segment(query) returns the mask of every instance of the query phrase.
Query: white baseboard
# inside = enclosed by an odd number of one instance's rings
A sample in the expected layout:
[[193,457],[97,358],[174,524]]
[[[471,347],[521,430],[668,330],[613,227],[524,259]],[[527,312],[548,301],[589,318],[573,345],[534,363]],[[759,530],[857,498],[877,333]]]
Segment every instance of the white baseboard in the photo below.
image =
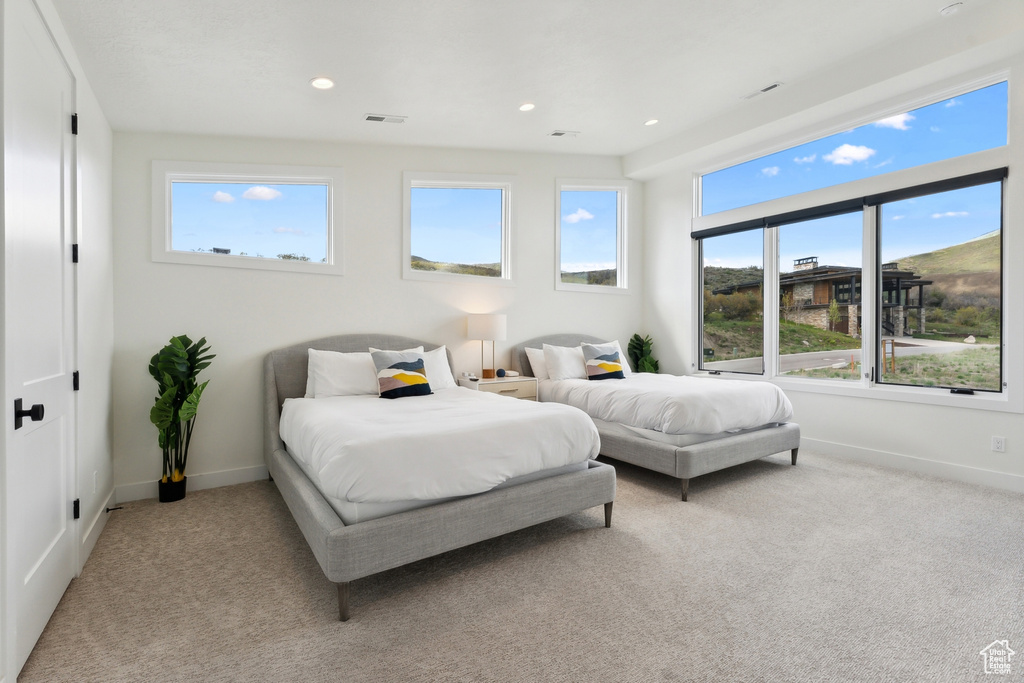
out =
[[[194,491],[260,480],[268,478],[268,468],[264,465],[256,466],[195,475],[187,474],[187,491]],[[118,503],[158,497],[158,490],[157,481],[150,481],[118,486],[115,490],[115,496]]]
[[77,569],[77,574],[80,574],[83,567],[91,553],[106,523],[108,514],[105,510],[113,504],[115,491],[111,490],[106,499],[102,502],[94,516],[89,522],[89,526],[81,535],[79,551],[79,565]]
[[965,465],[940,462],[896,453],[874,450],[805,437],[801,439],[801,448],[814,452],[842,457],[869,464],[896,468],[967,483],[984,485],[1020,493],[1024,493],[1024,476],[972,467]]

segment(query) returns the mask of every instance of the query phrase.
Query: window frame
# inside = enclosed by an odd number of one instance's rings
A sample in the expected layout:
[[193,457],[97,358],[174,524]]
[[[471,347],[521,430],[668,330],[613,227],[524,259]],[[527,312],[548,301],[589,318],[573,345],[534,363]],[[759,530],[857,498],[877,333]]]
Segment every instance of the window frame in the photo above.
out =
[[[714,373],[745,381],[771,381],[786,390],[1019,413],[1024,412],[1024,393],[1018,383],[1009,380],[1020,377],[1021,363],[1014,361],[1024,350],[1024,341],[1009,323],[1008,311],[1012,306],[1013,275],[1006,270],[1007,246],[1012,238],[1004,233],[1010,222],[1006,179],[1002,179],[1001,324],[1001,392],[979,391],[971,395],[950,393],[949,387],[928,387],[876,382],[880,343],[878,338],[879,320],[880,245],[877,207],[885,202],[874,203],[863,208],[862,291],[862,376],[859,381],[796,377],[779,374],[778,359],[778,226],[790,221],[769,221],[769,217],[806,212],[813,215],[815,207],[853,201],[863,197],[902,192],[909,188],[938,184],[957,178],[1010,168],[1011,152],[1009,144],[1004,146],[743,207],[692,219],[693,233],[748,221],[751,229],[760,221],[765,237],[764,344],[765,373],[758,375],[722,371]],[[691,370],[701,374],[713,374],[698,368],[702,350],[702,306],[703,284],[701,237],[692,236],[692,284],[695,295]],[[695,196],[699,191],[700,173],[694,173]]]
[[[403,234],[402,267],[403,279],[440,282],[483,284],[487,283],[500,286],[513,286],[512,263],[513,241],[515,236],[513,203],[515,177],[508,175],[464,174],[405,171],[403,175]],[[411,267],[411,251],[412,229],[411,222],[412,192],[412,188],[462,189],[500,189],[502,193],[501,277],[493,277],[468,274],[418,270]]]
[[[628,293],[628,257],[627,253],[628,237],[628,185],[612,181],[588,179],[561,179],[556,179],[555,198],[555,266],[554,279],[556,291],[567,291],[601,293]],[[614,286],[562,282],[561,275],[562,256],[561,251],[561,226],[562,218],[561,195],[563,191],[614,191],[617,195],[616,266],[616,282]]]
[[[151,258],[153,262],[273,271],[344,275],[343,218],[341,197],[343,189],[343,169],[338,167],[298,166],[172,161],[156,160],[152,162],[152,207]],[[264,184],[293,184],[302,185],[325,184],[327,188],[327,263],[317,262],[172,250],[172,182],[222,182]]]

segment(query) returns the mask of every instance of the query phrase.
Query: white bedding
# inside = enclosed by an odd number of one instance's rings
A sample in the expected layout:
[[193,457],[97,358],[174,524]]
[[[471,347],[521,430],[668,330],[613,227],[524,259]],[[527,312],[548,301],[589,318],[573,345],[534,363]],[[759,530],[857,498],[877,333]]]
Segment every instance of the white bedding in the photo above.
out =
[[484,392],[460,388],[437,391],[433,395],[386,400],[375,396],[349,396],[315,399],[286,399],[281,413],[280,433],[290,452],[325,495],[357,503],[384,503],[415,500],[431,500],[482,493],[514,477],[587,461],[599,453],[599,436],[590,418],[574,408],[511,399]]
[[579,408],[594,418],[674,435],[693,434],[714,434],[757,427],[770,423],[786,422],[792,415],[792,405],[783,392],[772,383],[647,373],[635,373],[626,378],[596,381],[580,379],[544,380],[539,382],[539,400],[546,402],[554,402]]

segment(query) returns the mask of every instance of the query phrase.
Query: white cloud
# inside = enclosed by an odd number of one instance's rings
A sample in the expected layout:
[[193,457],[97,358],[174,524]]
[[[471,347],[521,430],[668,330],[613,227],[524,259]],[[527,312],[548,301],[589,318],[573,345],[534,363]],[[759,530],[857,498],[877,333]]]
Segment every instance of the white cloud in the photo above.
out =
[[582,208],[578,208],[574,213],[564,216],[563,219],[566,223],[574,224],[582,220],[589,220],[594,218],[594,215]]
[[948,108],[960,105],[962,102],[955,98],[945,101],[944,107]]
[[222,191],[216,191],[213,196],[213,201],[221,203],[229,203],[234,201],[234,197],[230,194]]
[[824,160],[837,165],[852,165],[854,162],[865,161],[876,153],[876,150],[863,146],[857,145],[844,144],[834,150],[829,154],[823,156]]
[[799,164],[810,163],[816,160],[817,154],[815,153],[805,157],[798,157],[794,158],[794,161]]
[[281,227],[275,227],[273,230],[274,233],[281,234],[292,234],[300,236],[306,235],[306,232],[302,230],[297,228]]
[[269,187],[261,186],[254,186],[247,189],[242,196],[246,199],[268,201],[281,197],[282,193]]
[[915,118],[911,113],[903,113],[879,120],[873,124],[877,127],[882,127],[891,128],[899,130],[909,130],[909,126],[907,124]]
[[891,220],[896,221],[904,219],[906,217],[903,215],[895,215],[891,217]]
[[929,130],[934,133],[936,133],[940,132],[941,129],[937,126],[931,126]]
[[762,175],[769,177],[774,177],[780,172],[780,168],[777,166],[771,166],[773,167],[768,167],[761,170]]
[[894,157],[891,157],[873,166],[873,168],[879,168],[892,164],[894,160]]
[[942,213],[933,213],[931,218],[939,219],[937,218],[952,217],[960,217],[969,216],[968,212],[964,211],[949,211]]

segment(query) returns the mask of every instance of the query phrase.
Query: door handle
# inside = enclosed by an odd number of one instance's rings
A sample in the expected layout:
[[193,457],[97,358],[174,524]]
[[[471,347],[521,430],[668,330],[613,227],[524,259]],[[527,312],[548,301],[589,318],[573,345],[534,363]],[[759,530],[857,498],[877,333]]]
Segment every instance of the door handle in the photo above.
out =
[[33,421],[41,421],[44,416],[44,404],[34,404],[27,410],[22,409],[23,400],[19,398],[15,400],[14,404],[15,412],[15,429],[21,428],[23,424],[23,418],[28,417]]

